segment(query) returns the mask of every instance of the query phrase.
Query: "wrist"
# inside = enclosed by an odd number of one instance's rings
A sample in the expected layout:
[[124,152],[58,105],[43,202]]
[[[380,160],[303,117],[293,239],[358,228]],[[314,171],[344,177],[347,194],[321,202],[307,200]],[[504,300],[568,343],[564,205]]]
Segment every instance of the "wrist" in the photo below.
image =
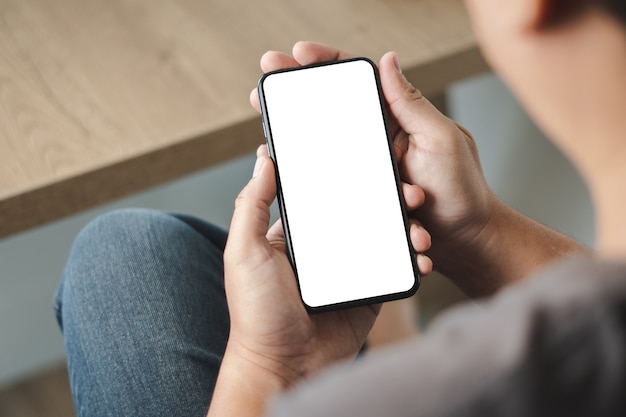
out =
[[466,240],[464,245],[448,252],[447,258],[452,260],[440,270],[467,294],[472,297],[488,296],[507,285],[520,280],[549,263],[564,256],[584,249],[581,245],[569,238],[523,215],[493,196],[490,203],[490,213],[482,228],[477,230],[473,239]]
[[293,366],[278,358],[260,353],[246,347],[246,345],[235,340],[229,340],[226,350],[233,361],[241,365],[250,369],[268,379],[278,390],[282,391],[289,388],[305,377],[297,366]]
[[304,377],[298,372],[281,361],[256,352],[248,348],[243,344],[233,340],[229,340],[224,357],[232,366],[243,371],[254,375],[264,380],[268,390],[276,392],[283,391],[289,388]]
[[275,362],[251,353],[241,346],[229,340],[220,368],[208,416],[239,416],[257,416],[262,415],[272,397],[286,390],[299,379]]
[[493,293],[501,284],[495,270],[496,258],[500,246],[505,244],[506,232],[507,222],[512,222],[510,208],[500,201],[493,193],[489,192],[483,210],[464,226],[453,231],[449,231],[442,235],[441,244],[434,256],[434,268],[449,278],[462,290],[471,297],[477,297]]

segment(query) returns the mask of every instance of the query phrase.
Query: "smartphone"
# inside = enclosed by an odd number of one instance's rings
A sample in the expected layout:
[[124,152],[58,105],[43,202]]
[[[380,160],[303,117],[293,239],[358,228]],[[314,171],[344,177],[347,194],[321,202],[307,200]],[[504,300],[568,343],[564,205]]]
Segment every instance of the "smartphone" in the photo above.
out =
[[270,156],[275,164],[278,192],[278,201],[289,255],[297,280],[302,300],[309,311],[320,311],[387,301],[411,296],[417,291],[420,282],[415,253],[410,242],[408,218],[402,195],[400,179],[390,134],[377,68],[368,58],[354,58],[271,72],[263,75],[258,84],[264,129]]

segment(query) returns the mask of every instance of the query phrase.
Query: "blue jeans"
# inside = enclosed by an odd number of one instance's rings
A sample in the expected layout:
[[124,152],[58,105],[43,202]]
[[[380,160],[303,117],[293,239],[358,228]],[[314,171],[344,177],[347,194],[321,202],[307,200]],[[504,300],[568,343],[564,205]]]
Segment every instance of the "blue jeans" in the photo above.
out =
[[77,237],[55,297],[55,313],[65,339],[69,375],[77,416],[204,416],[207,412],[229,331],[229,322],[223,282],[223,251],[226,240],[226,232],[195,218],[147,210],[134,209],[112,212],[93,221]]

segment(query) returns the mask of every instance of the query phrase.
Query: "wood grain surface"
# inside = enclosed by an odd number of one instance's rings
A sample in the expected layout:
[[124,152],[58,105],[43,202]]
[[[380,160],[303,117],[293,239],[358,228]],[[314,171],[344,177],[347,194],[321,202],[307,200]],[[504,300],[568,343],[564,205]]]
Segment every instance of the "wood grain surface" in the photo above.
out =
[[64,363],[55,366],[14,385],[0,390],[0,416],[7,417],[70,417],[75,416],[66,366]]
[[263,139],[259,118],[248,103],[248,96],[260,74],[258,59],[268,49],[289,51],[293,42],[303,39],[325,42],[377,60],[387,50],[397,50],[407,77],[427,94],[439,94],[449,83],[485,70],[460,0],[327,0],[305,1],[283,0],[0,0],[0,237],[8,235],[163,182],[253,150]]

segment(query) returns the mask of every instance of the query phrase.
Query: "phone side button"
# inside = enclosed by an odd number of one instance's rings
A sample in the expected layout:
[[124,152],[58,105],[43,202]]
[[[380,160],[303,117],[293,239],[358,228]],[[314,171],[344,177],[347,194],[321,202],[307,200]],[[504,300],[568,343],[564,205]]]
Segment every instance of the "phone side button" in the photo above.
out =
[[262,121],[263,130],[265,138],[267,139],[268,133],[267,135],[267,130],[266,125],[264,121]]

